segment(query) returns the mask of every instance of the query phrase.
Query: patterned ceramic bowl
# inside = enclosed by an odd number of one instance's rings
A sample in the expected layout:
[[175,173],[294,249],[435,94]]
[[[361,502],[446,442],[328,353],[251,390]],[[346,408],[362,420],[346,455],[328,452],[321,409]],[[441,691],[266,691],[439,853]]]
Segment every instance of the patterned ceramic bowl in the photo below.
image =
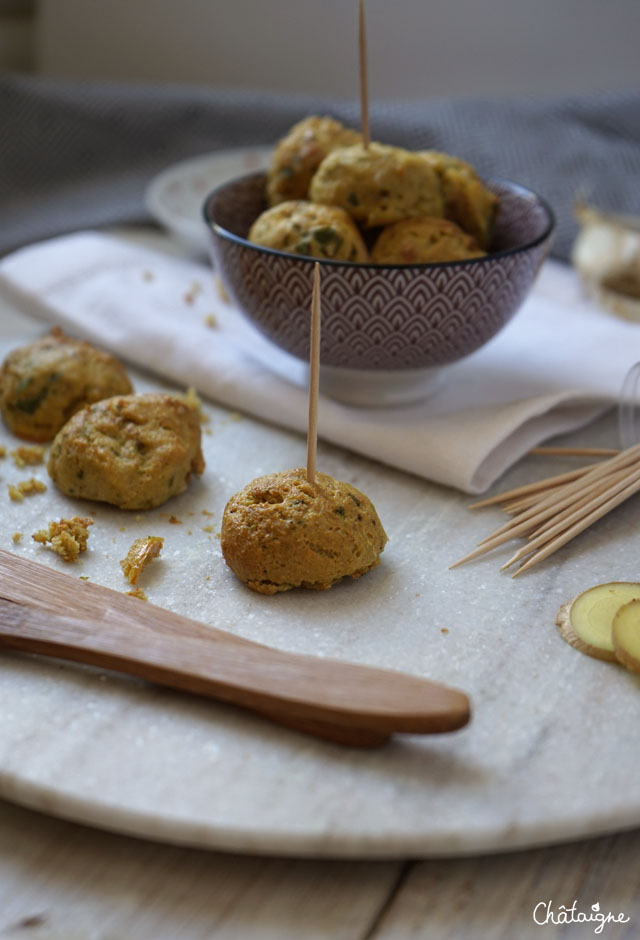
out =
[[[362,370],[413,370],[449,364],[471,353],[490,340],[510,320],[525,298],[550,245],[554,221],[551,210],[537,194],[515,183],[499,180],[489,184],[500,200],[491,255],[481,258],[455,262],[393,266],[321,260],[322,331],[321,360],[323,366]],[[255,173],[222,185],[206,198],[204,210],[213,262],[229,295],[252,324],[274,344],[300,360],[308,359],[313,259],[264,248],[245,240],[252,221],[265,209],[265,173]]]

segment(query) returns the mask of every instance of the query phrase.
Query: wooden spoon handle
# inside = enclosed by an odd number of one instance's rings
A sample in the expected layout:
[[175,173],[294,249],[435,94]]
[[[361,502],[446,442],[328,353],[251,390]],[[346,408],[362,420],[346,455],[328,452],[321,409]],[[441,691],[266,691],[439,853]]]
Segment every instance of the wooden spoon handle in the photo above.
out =
[[[61,613],[59,593],[50,610],[43,607],[41,594],[35,606],[31,599],[6,596],[17,591],[0,575],[0,646],[87,663],[238,705],[308,733],[359,746],[378,745],[393,732],[433,733],[457,730],[469,721],[469,701],[463,693],[418,677],[321,658],[288,653],[245,640],[104,589],[98,590],[105,601],[115,594],[109,616],[101,619],[85,611],[82,615]],[[85,586],[66,576],[29,562],[32,567],[55,575],[56,588],[66,588],[66,610],[73,610],[74,595],[85,595]],[[153,614],[165,615],[159,629],[154,628]],[[175,623],[175,630],[168,630],[167,615]],[[24,560],[10,556],[20,567]],[[4,564],[9,553],[1,553]]]

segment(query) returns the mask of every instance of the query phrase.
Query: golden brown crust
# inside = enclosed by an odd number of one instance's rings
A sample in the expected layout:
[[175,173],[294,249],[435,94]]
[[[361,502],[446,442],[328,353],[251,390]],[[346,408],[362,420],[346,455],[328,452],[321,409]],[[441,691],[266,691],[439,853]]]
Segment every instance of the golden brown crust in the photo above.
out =
[[437,173],[421,155],[402,149],[373,142],[367,147],[357,145],[332,151],[321,163],[311,182],[309,194],[313,202],[342,207],[355,219],[367,227],[386,225],[407,218],[444,215],[444,207],[442,191]]
[[285,201],[306,199],[311,179],[317,168],[328,153],[339,147],[349,146],[359,142],[362,138],[359,133],[344,126],[339,122],[329,117],[310,116],[295,124],[277,145],[274,151],[267,175],[267,196],[270,207]]
[[122,365],[111,355],[86,343],[69,338],[57,327],[47,335],[34,343],[14,350],[8,355],[0,369],[0,409],[5,422],[14,434],[26,440],[41,442],[50,441],[66,421],[84,405],[118,394],[128,394],[134,389]]
[[347,212],[337,207],[315,204],[302,200],[284,202],[263,212],[253,224],[249,233],[249,240],[266,247],[310,257],[357,262],[366,262],[368,258],[367,250],[361,235]]
[[354,487],[321,473],[317,474],[314,484],[307,483],[305,469],[294,469],[257,478],[230,499],[224,511],[221,533],[221,547],[226,562],[239,579],[252,589],[265,594],[272,594],[298,587],[323,591],[347,576],[358,578],[376,565],[388,539],[371,501]]
[[371,259],[375,264],[413,264],[443,262],[483,257],[486,253],[480,249],[472,236],[466,233],[451,221],[439,218],[426,218],[404,220],[384,228],[372,248]]
[[49,473],[58,487],[69,496],[103,501],[125,509],[144,509],[156,507],[185,490],[193,473],[201,475],[205,467],[201,449],[201,432],[197,413],[180,398],[161,393],[143,395],[115,396],[82,409],[60,431],[53,442],[48,465]]

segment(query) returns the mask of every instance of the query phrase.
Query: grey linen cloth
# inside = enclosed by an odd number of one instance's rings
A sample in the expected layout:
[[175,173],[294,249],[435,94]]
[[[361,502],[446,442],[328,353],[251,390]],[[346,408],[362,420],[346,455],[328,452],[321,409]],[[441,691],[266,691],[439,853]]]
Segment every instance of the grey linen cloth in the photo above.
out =
[[[183,86],[143,86],[56,80],[5,73],[0,79],[0,254],[39,239],[85,227],[146,221],[147,217],[143,199],[145,186],[157,171],[180,159],[225,148],[273,142],[297,120],[311,113],[329,113],[356,127],[360,119],[356,102]],[[414,149],[436,148],[470,160],[484,176],[503,176],[534,188],[553,206],[558,224],[553,253],[566,261],[576,232],[572,206],[579,195],[604,208],[640,213],[640,90],[596,96],[549,99],[434,99],[373,103],[370,114],[372,138]]]

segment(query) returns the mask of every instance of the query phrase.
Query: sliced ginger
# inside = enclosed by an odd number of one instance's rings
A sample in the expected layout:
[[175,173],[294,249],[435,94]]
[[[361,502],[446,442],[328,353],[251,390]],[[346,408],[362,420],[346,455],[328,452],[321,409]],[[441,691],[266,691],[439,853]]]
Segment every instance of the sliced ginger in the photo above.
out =
[[640,673],[640,599],[635,599],[620,607],[613,618],[612,631],[612,639],[616,657],[628,669],[636,673]]
[[640,599],[640,583],[630,582],[611,582],[592,587],[567,604],[563,605],[558,613],[556,622],[563,638],[576,649],[593,657],[616,663],[617,658],[612,637],[612,623],[617,610],[623,605],[635,599]]
[[632,671],[640,673],[640,582],[611,582],[592,587],[561,607],[556,618],[556,623],[563,638],[573,647],[590,656],[611,662],[618,662]]

